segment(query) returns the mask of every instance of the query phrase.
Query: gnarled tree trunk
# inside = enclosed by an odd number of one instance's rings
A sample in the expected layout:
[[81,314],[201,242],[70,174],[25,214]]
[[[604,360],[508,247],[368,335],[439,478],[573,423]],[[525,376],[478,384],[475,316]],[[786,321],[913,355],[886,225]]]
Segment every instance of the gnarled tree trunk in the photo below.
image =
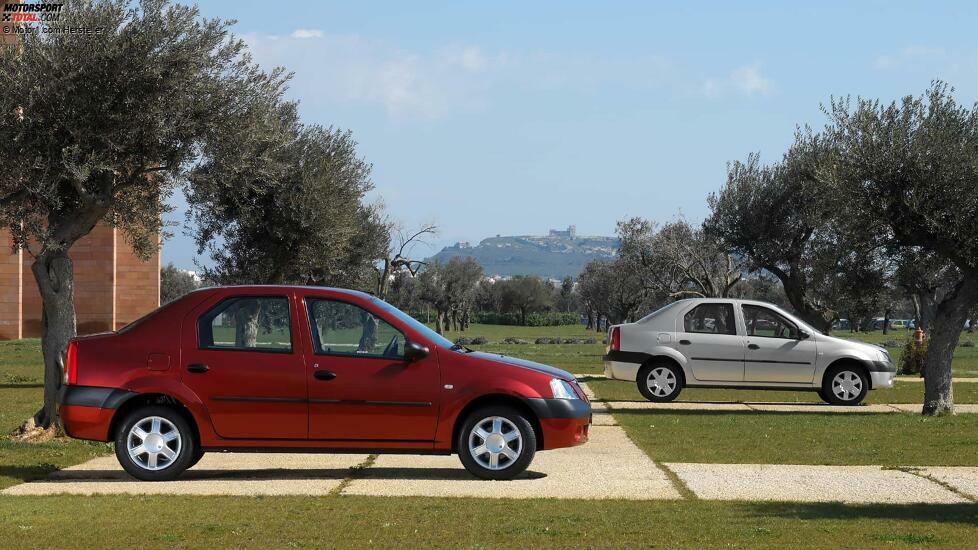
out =
[[954,414],[953,400],[951,363],[954,350],[957,345],[966,319],[971,309],[978,300],[978,273],[969,273],[954,288],[937,307],[936,314],[933,320],[923,372],[924,378],[924,402],[922,411],[924,415]]
[[47,250],[38,255],[32,265],[32,270],[43,301],[42,320],[42,350],[44,362],[44,395],[42,408],[34,415],[34,425],[43,429],[60,425],[57,410],[57,398],[62,386],[64,374],[64,360],[69,340],[76,335],[75,311],[73,300],[73,271],[72,262],[66,250]]

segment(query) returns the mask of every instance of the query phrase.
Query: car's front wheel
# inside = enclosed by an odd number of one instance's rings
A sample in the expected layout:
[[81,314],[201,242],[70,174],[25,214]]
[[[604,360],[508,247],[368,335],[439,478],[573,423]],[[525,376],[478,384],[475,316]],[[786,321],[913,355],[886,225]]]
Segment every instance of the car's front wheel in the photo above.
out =
[[823,378],[823,386],[820,395],[827,402],[834,405],[857,405],[863,401],[869,388],[869,382],[864,372],[860,368],[849,366],[841,366],[830,369]]
[[682,390],[684,383],[684,378],[682,372],[677,366],[667,363],[653,363],[640,369],[637,379],[638,390],[648,400],[654,402],[670,402],[676,399]]
[[146,481],[164,481],[174,479],[190,466],[198,454],[192,430],[186,419],[172,408],[161,406],[146,406],[133,411],[124,419],[115,439],[115,450],[117,458],[126,472],[138,479]]
[[503,406],[490,406],[475,411],[467,417],[458,435],[457,450],[463,466],[472,474],[483,479],[498,480],[509,480],[526,470],[534,456],[537,444],[536,435],[530,422],[521,412],[511,407]]

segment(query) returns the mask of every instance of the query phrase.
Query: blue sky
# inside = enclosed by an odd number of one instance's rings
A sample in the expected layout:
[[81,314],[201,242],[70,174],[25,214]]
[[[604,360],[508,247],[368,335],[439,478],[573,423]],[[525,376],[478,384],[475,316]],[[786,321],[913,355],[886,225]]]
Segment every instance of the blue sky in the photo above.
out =
[[[611,235],[618,219],[636,215],[665,222],[680,213],[697,222],[707,215],[706,196],[724,183],[726,162],[759,150],[763,160],[776,160],[788,144],[796,124],[824,125],[820,106],[833,96],[860,95],[892,100],[908,93],[919,94],[937,77],[955,86],[959,100],[970,104],[978,98],[978,35],[974,31],[978,3],[872,2],[769,2],[505,2],[285,2],[218,0],[201,4],[205,16],[238,20],[234,31],[248,42],[257,61],[266,67],[283,66],[296,73],[290,91],[305,121],[353,130],[363,156],[373,164],[374,200],[383,200],[391,216],[408,228],[427,221],[440,226],[435,248],[460,240],[476,241],[497,234],[543,234],[549,228],[577,224],[579,234]],[[192,269],[195,248],[176,226],[176,236],[163,244],[163,261]]]

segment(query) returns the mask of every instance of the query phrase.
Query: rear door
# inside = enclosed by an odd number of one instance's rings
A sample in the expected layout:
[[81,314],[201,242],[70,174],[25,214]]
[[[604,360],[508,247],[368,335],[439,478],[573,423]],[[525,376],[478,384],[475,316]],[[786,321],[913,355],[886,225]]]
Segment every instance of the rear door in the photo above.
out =
[[746,380],[756,382],[801,383],[812,383],[814,375],[816,354],[816,343],[811,339],[800,339],[800,328],[787,318],[768,308],[760,306],[744,304],[742,308],[747,335]]
[[268,439],[306,439],[308,418],[305,364],[296,339],[296,312],[290,292],[257,295],[243,294],[209,300],[192,312],[183,326],[182,381],[199,396],[205,405],[216,432],[223,438]]
[[684,314],[677,322],[678,343],[677,350],[685,356],[688,364],[696,379],[702,381],[743,381],[745,350],[744,337],[738,333],[734,313],[734,306],[730,303],[717,303],[705,302],[698,305]]
[[407,362],[403,355],[406,337],[404,332],[379,312],[348,301],[307,295],[304,300],[310,347],[307,357],[307,374],[309,386],[309,438],[320,440],[355,440],[379,442],[433,442],[437,424],[440,389],[440,375],[437,359],[434,353],[419,361]]

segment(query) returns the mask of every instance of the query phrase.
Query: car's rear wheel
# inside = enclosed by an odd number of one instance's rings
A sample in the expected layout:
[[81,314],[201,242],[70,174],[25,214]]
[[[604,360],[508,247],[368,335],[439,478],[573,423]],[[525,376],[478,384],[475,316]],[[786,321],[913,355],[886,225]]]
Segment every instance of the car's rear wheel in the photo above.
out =
[[823,385],[821,393],[822,398],[832,405],[857,405],[863,401],[869,388],[869,382],[863,370],[857,367],[846,365],[830,369],[823,378]]
[[490,406],[475,411],[467,417],[460,430],[456,444],[460,459],[465,468],[474,475],[483,479],[500,480],[511,479],[525,471],[533,459],[537,447],[536,435],[530,421],[517,409],[506,406]]
[[189,467],[197,456],[198,451],[191,427],[185,418],[172,408],[161,406],[147,406],[135,410],[128,414],[122,423],[115,438],[115,450],[117,458],[126,472],[138,479],[146,481],[162,481],[174,479]]
[[640,369],[637,379],[638,390],[648,400],[654,402],[670,402],[676,399],[682,390],[684,383],[684,379],[681,369],[671,363],[653,363]]

